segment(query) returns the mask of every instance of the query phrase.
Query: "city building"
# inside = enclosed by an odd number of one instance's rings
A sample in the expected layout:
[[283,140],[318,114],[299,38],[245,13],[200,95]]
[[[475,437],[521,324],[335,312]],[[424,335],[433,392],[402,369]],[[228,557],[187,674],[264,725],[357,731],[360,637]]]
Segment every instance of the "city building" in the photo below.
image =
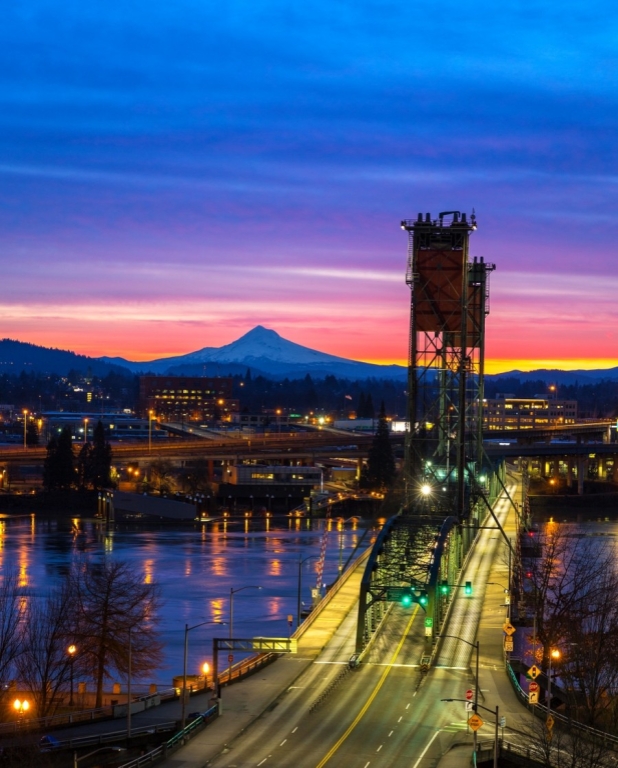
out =
[[537,427],[552,426],[575,423],[577,418],[577,400],[561,400],[541,397],[527,398],[517,398],[506,395],[499,396],[494,399],[487,399],[483,401],[483,426],[485,430],[531,429]]
[[139,380],[139,398],[138,409],[143,418],[148,418],[149,412],[161,422],[199,422],[230,421],[231,415],[239,410],[238,401],[232,398],[232,378],[225,377],[141,376]]

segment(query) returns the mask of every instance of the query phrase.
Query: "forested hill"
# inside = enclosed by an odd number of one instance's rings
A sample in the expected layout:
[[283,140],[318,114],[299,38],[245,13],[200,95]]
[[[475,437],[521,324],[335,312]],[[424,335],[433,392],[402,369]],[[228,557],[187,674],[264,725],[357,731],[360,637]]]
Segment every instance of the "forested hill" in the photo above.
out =
[[54,374],[65,376],[72,370],[99,376],[105,376],[113,371],[127,373],[125,369],[120,366],[64,350],[49,348],[10,339],[1,339],[0,344],[0,373],[19,375],[22,371]]

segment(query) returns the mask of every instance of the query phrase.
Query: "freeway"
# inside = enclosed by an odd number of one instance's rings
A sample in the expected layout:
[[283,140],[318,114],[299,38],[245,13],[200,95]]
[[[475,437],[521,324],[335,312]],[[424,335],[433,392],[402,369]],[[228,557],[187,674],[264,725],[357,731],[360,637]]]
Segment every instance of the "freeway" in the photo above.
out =
[[[424,647],[424,613],[416,606],[411,612],[395,605],[359,669],[347,673],[347,662],[353,650],[355,612],[350,613],[327,648],[280,699],[276,707],[262,717],[234,744],[234,748],[211,763],[219,768],[243,768],[250,766],[269,768],[322,768],[328,765],[358,766],[362,768],[386,768],[403,765],[418,768],[436,764],[458,733],[466,730],[466,714],[461,704],[446,704],[440,699],[464,697],[466,689],[474,687],[470,669],[471,644],[475,643],[490,566],[504,551],[496,528],[483,529],[460,577],[473,582],[473,596],[467,597],[459,589],[453,600],[447,634],[457,635],[462,639],[444,638],[428,677],[421,676],[419,663]],[[509,510],[510,503],[503,498],[496,506],[496,514],[503,522]],[[505,673],[502,684],[508,686]]]

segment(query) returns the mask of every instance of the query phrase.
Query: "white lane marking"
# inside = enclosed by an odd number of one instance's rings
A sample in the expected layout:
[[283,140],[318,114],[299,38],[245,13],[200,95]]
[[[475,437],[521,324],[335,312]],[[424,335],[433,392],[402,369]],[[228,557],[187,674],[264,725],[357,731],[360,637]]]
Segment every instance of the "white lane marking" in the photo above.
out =
[[286,743],[287,739],[284,739],[280,744],[280,746],[282,746]]
[[388,736],[389,737],[391,737],[394,732],[395,731],[391,730]]
[[297,731],[298,727],[298,726],[294,728],[291,733],[295,733]]
[[267,758],[264,758],[261,762],[256,765],[261,766],[265,761],[266,763]]
[[379,752],[382,748],[383,745],[381,745],[377,748],[376,752]]
[[440,732],[438,729],[434,734],[421,754],[417,761],[412,768],[418,768],[419,764],[423,759],[426,753],[429,749],[434,740]]
[[410,706],[410,704],[409,702],[406,706],[406,709],[407,711]]
[[365,764],[364,768],[368,768],[369,764],[370,766],[370,761],[369,761]]
[[404,716],[400,716],[398,720],[398,722],[402,722],[401,721],[403,717]]

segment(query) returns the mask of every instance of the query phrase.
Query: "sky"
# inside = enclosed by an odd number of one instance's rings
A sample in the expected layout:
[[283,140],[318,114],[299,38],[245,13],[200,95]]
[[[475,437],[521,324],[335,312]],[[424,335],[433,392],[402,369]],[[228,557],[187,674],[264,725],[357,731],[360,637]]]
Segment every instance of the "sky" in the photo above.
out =
[[475,210],[479,225],[469,252],[497,265],[492,275],[486,351],[487,371],[542,368],[604,368],[618,365],[618,142],[618,12],[612,2],[478,2],[474,4],[356,0],[277,1],[129,0],[125,3],[26,0],[4,5],[0,27],[0,336],[94,356],[109,355],[143,361],[228,344],[259,323],[298,343],[343,357],[380,363],[407,362],[410,294],[405,284],[407,241],[399,221],[427,212]]

